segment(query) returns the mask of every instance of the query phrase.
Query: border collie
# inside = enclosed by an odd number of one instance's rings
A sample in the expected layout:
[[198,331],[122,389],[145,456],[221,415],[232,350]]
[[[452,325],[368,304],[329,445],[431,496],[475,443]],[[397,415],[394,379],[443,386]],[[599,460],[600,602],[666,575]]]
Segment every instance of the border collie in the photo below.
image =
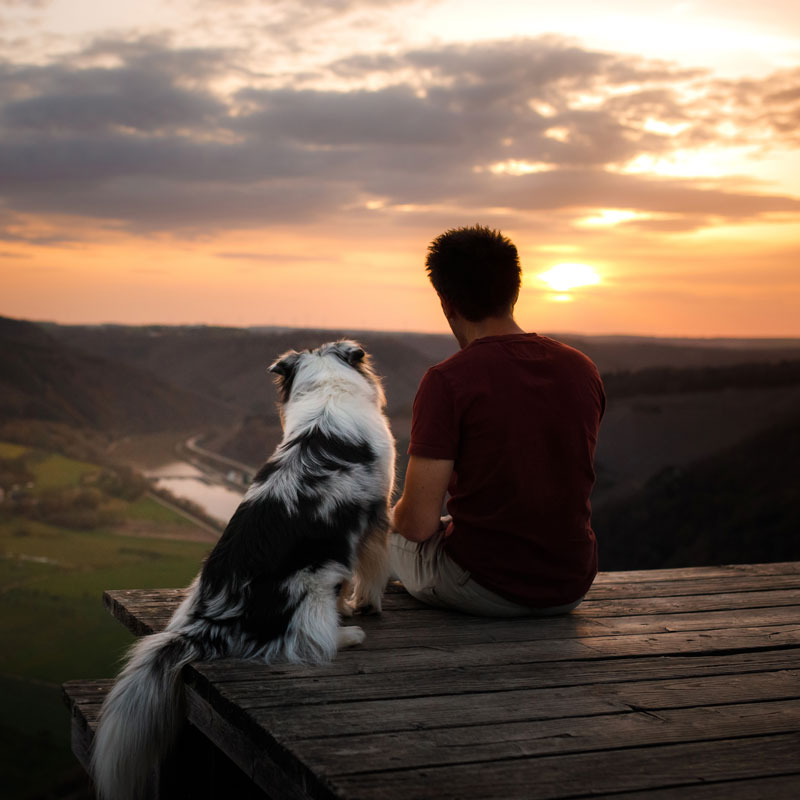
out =
[[288,351],[269,367],[279,383],[283,439],[256,477],[165,630],[142,639],[133,646],[127,663],[102,708],[92,756],[92,771],[99,797],[120,800],[142,797],[149,771],[160,763],[173,742],[182,718],[181,667],[194,660],[237,658],[319,664],[332,660],[338,648],[362,643],[365,635],[360,627],[340,627],[339,614],[350,615],[354,609],[380,611],[382,594],[389,576],[387,547],[389,502],[394,480],[394,443],[383,409],[386,397],[363,349],[354,341],[342,340],[305,352]]

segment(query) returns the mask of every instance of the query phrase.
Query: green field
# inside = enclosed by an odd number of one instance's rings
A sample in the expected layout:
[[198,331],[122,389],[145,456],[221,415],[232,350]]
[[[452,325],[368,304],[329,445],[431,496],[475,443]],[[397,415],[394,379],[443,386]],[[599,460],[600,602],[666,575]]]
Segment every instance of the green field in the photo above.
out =
[[[210,545],[200,542],[121,535],[112,529],[70,530],[8,513],[7,503],[0,506],[0,703],[4,711],[0,731],[0,768],[4,777],[4,799],[25,798],[43,792],[76,768],[69,747],[69,717],[61,699],[60,684],[69,679],[113,676],[132,637],[102,609],[102,590],[110,588],[150,588],[184,586],[191,581]],[[100,467],[50,454],[42,457],[38,454],[25,462],[36,478],[35,489],[76,485]],[[184,518],[147,497],[127,504],[127,519],[147,523],[150,532],[162,525],[167,530],[190,525]],[[25,453],[13,452],[13,447],[0,442],[0,457],[13,458]]]
[[15,444],[3,442],[0,442],[0,458],[15,458],[29,451],[27,447]]
[[151,497],[146,496],[128,504],[126,518],[130,520],[137,520],[162,523],[166,525],[186,527],[193,527],[193,523],[188,519],[175,513],[172,509],[159,503]]

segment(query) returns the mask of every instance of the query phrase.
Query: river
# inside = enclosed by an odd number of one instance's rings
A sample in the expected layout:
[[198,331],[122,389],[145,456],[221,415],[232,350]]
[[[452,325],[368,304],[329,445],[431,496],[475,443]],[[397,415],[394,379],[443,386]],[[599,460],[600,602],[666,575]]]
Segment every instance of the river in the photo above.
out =
[[192,501],[202,508],[207,514],[224,523],[228,521],[243,497],[243,492],[235,490],[226,485],[222,485],[212,480],[201,470],[189,463],[175,461],[145,472],[146,476],[155,480],[156,487],[167,490],[177,497]]

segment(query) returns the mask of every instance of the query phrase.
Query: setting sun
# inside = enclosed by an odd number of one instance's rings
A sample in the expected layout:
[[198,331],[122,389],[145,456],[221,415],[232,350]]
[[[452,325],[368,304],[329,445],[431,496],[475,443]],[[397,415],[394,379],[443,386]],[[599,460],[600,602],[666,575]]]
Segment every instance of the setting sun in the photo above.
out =
[[204,1],[0,0],[4,61],[0,110],[0,315],[68,323],[201,324],[448,331],[424,273],[425,246],[444,229],[477,223],[503,232],[519,250],[525,274],[527,324],[550,330],[665,336],[794,336],[800,334],[800,272],[796,269],[800,192],[800,154],[795,121],[800,118],[800,4],[787,0],[735,4],[721,2],[609,3],[533,4],[525,0],[394,0],[387,2]]
[[591,267],[585,264],[575,263],[562,263],[556,265],[546,272],[539,274],[538,278],[546,283],[556,292],[565,292],[578,287],[598,284],[601,280],[599,274]]

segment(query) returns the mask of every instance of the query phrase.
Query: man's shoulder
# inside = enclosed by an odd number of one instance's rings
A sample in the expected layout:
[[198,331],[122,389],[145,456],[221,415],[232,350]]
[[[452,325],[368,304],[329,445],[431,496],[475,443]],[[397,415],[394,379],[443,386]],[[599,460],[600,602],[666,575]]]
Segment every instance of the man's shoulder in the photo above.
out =
[[546,379],[573,385],[579,383],[592,387],[602,396],[602,379],[596,365],[585,353],[570,345],[552,338],[535,334],[524,334],[512,337],[490,337],[478,340],[430,368],[423,380],[429,387],[456,397],[462,397],[484,392],[488,384],[498,391],[513,390],[529,384],[530,380]]
[[527,355],[531,359],[543,359],[577,363],[596,368],[592,360],[579,349],[553,338],[533,333],[505,336],[487,337],[477,340],[430,368],[442,374],[452,373],[471,368],[476,364],[485,361],[496,361],[504,351],[511,356]]
[[539,339],[552,353],[566,361],[570,361],[577,364],[580,364],[596,372],[597,368],[595,364],[588,355],[576,347],[552,338],[543,336]]

